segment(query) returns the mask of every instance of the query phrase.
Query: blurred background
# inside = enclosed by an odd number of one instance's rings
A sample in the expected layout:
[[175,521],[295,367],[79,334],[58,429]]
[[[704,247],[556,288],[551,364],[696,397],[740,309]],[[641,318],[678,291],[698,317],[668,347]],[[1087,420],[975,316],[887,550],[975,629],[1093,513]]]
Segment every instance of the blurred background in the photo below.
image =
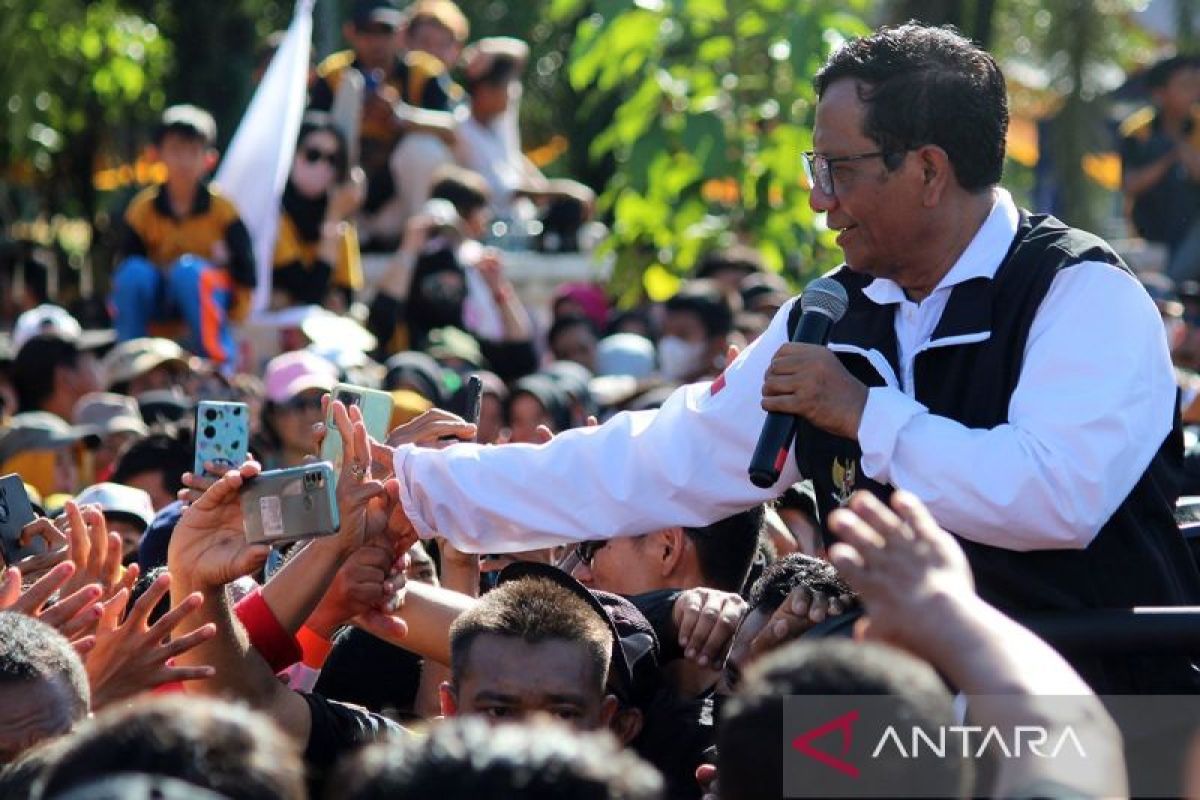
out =
[[[811,145],[814,72],[838,42],[883,24],[911,20],[953,24],[997,55],[1008,78],[1012,113],[1006,182],[1024,207],[1051,212],[1112,239],[1134,260],[1142,256],[1124,215],[1115,134],[1119,121],[1149,101],[1141,73],[1167,53],[1194,53],[1200,29],[1200,1],[1183,0],[778,0],[459,0],[471,23],[471,39],[502,34],[523,39],[533,48],[522,107],[522,142],[546,175],[574,177],[596,189],[610,234],[598,253],[611,265],[610,291],[624,302],[669,297],[703,250],[740,241],[751,245],[795,286],[839,262],[831,238],[808,208],[799,155]],[[0,0],[0,280],[0,317],[7,318],[45,296],[86,301],[104,290],[111,267],[112,224],[134,191],[158,175],[145,153],[149,131],[165,105],[187,101],[212,110],[224,146],[229,141],[265,64],[268,36],[288,25],[293,4],[274,0]],[[341,27],[349,2],[316,0],[314,58],[342,48]]]

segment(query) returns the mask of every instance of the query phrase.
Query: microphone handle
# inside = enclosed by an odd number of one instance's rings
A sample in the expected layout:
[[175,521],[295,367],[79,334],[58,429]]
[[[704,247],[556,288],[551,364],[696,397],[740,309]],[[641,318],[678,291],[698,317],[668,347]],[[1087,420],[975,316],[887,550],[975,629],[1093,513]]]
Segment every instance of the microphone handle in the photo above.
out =
[[[783,467],[789,457],[798,421],[795,415],[769,411],[748,469],[751,482],[759,488],[769,488],[777,482]],[[816,311],[810,311],[801,315],[791,342],[825,345],[828,341],[833,322],[827,315]]]

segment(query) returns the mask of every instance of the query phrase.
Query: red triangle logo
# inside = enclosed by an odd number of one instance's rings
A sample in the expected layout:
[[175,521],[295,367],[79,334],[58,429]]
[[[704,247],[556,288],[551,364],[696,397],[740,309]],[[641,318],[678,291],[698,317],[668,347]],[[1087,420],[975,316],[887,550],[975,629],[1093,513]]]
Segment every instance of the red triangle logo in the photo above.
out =
[[[849,752],[853,738],[852,725],[860,716],[858,711],[854,710],[799,735],[791,743],[792,747],[799,752],[837,771],[854,778],[860,777],[858,768],[844,759]],[[815,748],[812,742],[838,730],[841,734],[841,748],[840,757]]]

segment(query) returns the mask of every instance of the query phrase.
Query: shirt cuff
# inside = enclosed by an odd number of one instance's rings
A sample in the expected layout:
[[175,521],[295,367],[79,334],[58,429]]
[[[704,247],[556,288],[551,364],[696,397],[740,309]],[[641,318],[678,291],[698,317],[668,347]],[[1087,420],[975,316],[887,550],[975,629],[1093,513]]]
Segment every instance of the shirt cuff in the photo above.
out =
[[398,480],[400,489],[400,501],[406,515],[421,539],[426,540],[434,538],[438,533],[425,523],[418,511],[418,504],[410,489],[410,471],[407,467],[408,462],[415,445],[403,445],[396,448],[393,467],[395,475]]
[[859,427],[858,439],[862,452],[861,466],[865,477],[882,482],[888,482],[891,464],[900,432],[917,415],[928,413],[928,408],[896,389],[888,387],[874,387],[869,389],[868,398]]

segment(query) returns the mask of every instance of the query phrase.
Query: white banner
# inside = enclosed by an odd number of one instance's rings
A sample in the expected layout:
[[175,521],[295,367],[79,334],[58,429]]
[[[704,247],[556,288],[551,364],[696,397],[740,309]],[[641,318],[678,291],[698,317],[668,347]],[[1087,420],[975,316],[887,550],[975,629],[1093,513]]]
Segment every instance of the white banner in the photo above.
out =
[[290,26],[253,96],[214,178],[214,183],[235,203],[252,239],[257,271],[257,287],[254,294],[253,309],[257,312],[267,307],[270,299],[273,255],[278,229],[282,194],[292,166],[298,133],[306,104],[311,45],[313,0],[298,0]]

